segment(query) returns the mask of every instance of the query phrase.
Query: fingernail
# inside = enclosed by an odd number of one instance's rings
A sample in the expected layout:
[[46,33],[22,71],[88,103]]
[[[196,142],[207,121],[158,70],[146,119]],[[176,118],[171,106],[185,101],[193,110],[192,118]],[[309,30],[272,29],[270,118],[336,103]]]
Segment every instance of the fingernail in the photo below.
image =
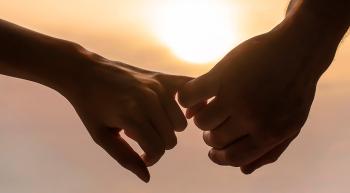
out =
[[145,164],[141,164],[144,166],[137,166],[131,169],[128,169],[144,182],[147,183],[150,181],[150,174],[148,169]]
[[210,150],[209,154],[209,158],[212,159],[210,160],[216,164],[221,165],[225,164],[226,163],[222,161],[224,160],[219,159],[217,154],[215,150]]
[[149,170],[145,171],[140,171],[135,174],[144,182],[147,183],[150,181],[150,175],[148,171]]
[[148,183],[150,180],[150,175],[149,171],[147,167],[144,163],[139,163],[142,165],[136,166],[137,167],[131,170],[131,171],[143,181],[143,182]]
[[143,175],[142,174],[141,178],[145,183],[149,183],[150,181],[150,175],[151,174],[147,173]]
[[156,162],[152,157],[151,159],[148,155],[147,157],[147,154],[143,154],[141,157],[147,167],[149,167],[153,166]]
[[245,169],[242,170],[243,173],[247,175],[248,175],[252,174],[255,170],[250,168],[250,169],[245,168]]
[[186,117],[187,119],[191,119],[193,117],[192,113],[187,111],[186,113]]
[[210,150],[208,154],[209,158],[212,159],[214,158],[214,151],[212,150]]

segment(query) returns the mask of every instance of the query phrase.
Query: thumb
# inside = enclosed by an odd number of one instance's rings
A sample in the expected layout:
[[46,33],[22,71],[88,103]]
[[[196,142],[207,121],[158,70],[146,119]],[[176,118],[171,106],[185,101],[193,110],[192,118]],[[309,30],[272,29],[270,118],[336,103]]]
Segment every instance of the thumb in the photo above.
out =
[[219,88],[218,83],[219,83],[217,79],[210,73],[206,73],[208,74],[203,75],[196,79],[190,81],[185,84],[179,92],[179,101],[182,106],[186,108],[190,108],[211,98],[217,95]]

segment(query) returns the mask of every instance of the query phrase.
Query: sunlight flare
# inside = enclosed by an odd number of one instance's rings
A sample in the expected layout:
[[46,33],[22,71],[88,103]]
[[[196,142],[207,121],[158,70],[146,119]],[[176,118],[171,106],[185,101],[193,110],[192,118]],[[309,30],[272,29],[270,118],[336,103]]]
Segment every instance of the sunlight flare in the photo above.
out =
[[194,0],[190,1],[182,0],[165,1],[156,12],[155,21],[155,32],[159,39],[180,59],[196,64],[206,64],[217,61],[225,55],[232,48],[237,39],[237,35],[234,29],[235,23],[232,16],[232,10],[225,1],[215,0]]

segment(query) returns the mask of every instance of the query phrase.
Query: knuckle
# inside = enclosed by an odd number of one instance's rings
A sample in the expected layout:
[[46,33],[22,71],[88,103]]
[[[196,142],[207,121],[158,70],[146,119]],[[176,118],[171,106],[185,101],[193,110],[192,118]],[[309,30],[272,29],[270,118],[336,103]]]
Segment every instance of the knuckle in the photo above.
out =
[[153,154],[158,155],[163,155],[165,152],[165,148],[166,150],[164,143],[163,143],[159,141],[160,142],[156,142],[152,145],[151,149],[152,147],[152,150]]
[[158,157],[162,157],[165,153],[165,147],[163,148],[158,148],[153,150],[153,154],[157,156]]
[[203,139],[205,143],[209,146],[211,146],[211,147],[220,149],[225,147],[225,145],[222,140],[219,136],[214,134],[214,132],[204,132],[203,135]]
[[102,146],[103,144],[103,140],[104,142],[103,138],[105,138],[100,134],[93,134],[92,137],[93,140],[97,145]]
[[177,144],[177,138],[175,138],[177,137],[173,138],[167,142],[166,149],[166,150],[170,150],[174,148]]
[[108,130],[102,129],[98,129],[94,128],[92,129],[88,129],[90,135],[94,143],[95,142],[97,145],[102,146],[103,146],[104,143],[105,145],[106,139],[109,134]]
[[156,82],[160,84],[165,81],[166,81],[166,75],[162,73],[158,72],[153,72],[151,76],[150,82]]
[[307,120],[307,116],[303,116],[301,117],[295,117],[293,122],[295,123],[291,125],[295,126],[290,128],[292,129],[290,130],[299,130],[306,124]]
[[151,89],[157,93],[159,93],[163,92],[163,88],[164,89],[161,83],[157,81],[152,81],[149,86]]
[[207,121],[204,117],[200,115],[196,115],[194,118],[194,122],[197,127],[203,130],[209,130]]
[[232,156],[229,161],[230,161],[231,165],[235,167],[241,167],[245,165],[246,163],[242,160],[244,159],[237,157],[239,156]]
[[157,96],[156,92],[152,89],[150,89],[148,88],[144,90],[144,94],[149,97],[157,97]]
[[271,158],[268,163],[273,163],[278,161],[278,157],[273,157],[275,158]]
[[224,159],[225,157],[226,162],[228,162],[231,166],[236,167],[240,167],[244,164],[242,164],[240,158],[239,160],[238,156],[232,155],[234,154],[226,153]]

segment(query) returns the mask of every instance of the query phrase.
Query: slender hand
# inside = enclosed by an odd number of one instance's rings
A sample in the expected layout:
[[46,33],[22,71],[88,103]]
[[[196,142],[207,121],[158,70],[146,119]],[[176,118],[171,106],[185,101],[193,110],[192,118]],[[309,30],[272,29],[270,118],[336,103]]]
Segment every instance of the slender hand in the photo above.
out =
[[[63,92],[66,97],[73,105],[88,129],[95,142],[102,147],[123,166],[139,175],[143,179],[147,181],[145,162],[146,166],[150,166],[154,164],[159,160],[166,150],[170,150],[176,145],[177,141],[174,130],[181,131],[185,129],[187,122],[181,110],[175,100],[175,94],[178,88],[190,79],[186,77],[174,76],[140,70],[126,65],[109,61],[97,56],[92,62],[96,69],[82,78],[82,83],[77,84],[73,89],[70,88]],[[121,129],[129,137],[137,142],[145,153],[141,159],[119,135]]]
[[[0,68],[0,74],[30,80],[52,88],[56,90],[68,99],[78,113],[95,142],[103,148],[117,161],[124,167],[133,172],[145,181],[149,181],[150,176],[147,167],[153,165],[161,158],[165,151],[173,148],[177,142],[175,131],[183,131],[187,125],[186,119],[175,100],[176,90],[191,78],[186,77],[168,75],[144,70],[120,63],[111,61],[88,51],[75,44],[38,34],[6,22],[0,21]],[[123,130],[128,137],[137,142],[145,153],[140,157],[119,134]]]
[[[209,153],[211,160],[218,164],[240,167],[243,172],[247,174],[251,173],[262,166],[276,161],[292,141],[296,138],[307,119],[314,97],[318,80],[331,63],[339,43],[349,27],[349,1],[327,1],[336,9],[330,12],[322,11],[322,7],[314,8],[312,2],[315,6],[320,2],[324,6],[324,1],[314,1],[296,2],[285,20],[271,32],[253,38],[243,43],[233,50],[208,73],[186,84],[179,93],[180,104],[188,108],[188,117],[195,116],[194,120],[197,126],[204,131],[203,137],[205,142],[213,148]],[[207,100],[215,96],[215,98],[207,104]]]

